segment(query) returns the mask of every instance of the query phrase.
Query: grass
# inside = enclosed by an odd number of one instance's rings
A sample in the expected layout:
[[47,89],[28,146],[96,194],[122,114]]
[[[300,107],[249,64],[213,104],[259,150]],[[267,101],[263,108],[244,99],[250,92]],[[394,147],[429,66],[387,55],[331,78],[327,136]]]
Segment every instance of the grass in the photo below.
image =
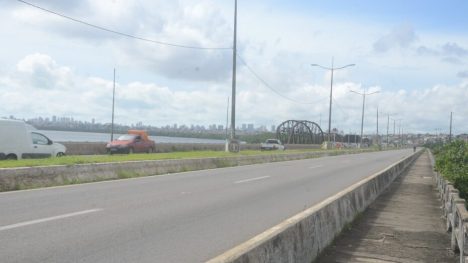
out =
[[255,155],[289,154],[296,153],[300,153],[316,151],[324,151],[319,149],[314,149],[310,150],[288,150],[283,152],[279,151],[267,152],[263,152],[256,150],[247,150],[236,153],[232,153],[220,151],[201,151],[179,152],[144,154],[133,154],[129,155],[125,154],[107,155],[84,155],[66,156],[58,158],[36,159],[8,160],[0,161],[0,168],[32,167],[37,166],[68,165],[102,163],[136,161],[156,160],[177,159],[205,158],[218,157],[248,156]]
[[[178,152],[143,154],[125,154],[103,155],[75,155],[56,158],[36,159],[8,160],[4,160],[0,161],[0,168],[8,168],[29,167],[42,166],[65,165],[87,164],[98,163],[126,162],[131,161],[141,161],[156,160],[179,159],[207,158],[224,157],[245,156],[260,155],[275,155],[301,153],[312,152],[328,152],[332,155],[337,155],[341,152],[351,151],[360,149],[321,150],[323,149],[302,149],[298,150],[274,151],[244,150],[238,153],[233,153],[221,151],[198,151]],[[376,151],[378,148],[368,148],[362,151]],[[219,167],[224,167],[221,163]],[[124,174],[123,177],[127,177]]]

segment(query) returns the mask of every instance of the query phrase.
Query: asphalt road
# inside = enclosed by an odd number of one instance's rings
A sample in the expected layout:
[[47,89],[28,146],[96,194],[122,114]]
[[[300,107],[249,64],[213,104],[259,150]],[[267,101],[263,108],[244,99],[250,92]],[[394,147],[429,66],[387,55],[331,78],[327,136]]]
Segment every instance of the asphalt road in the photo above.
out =
[[218,255],[343,189],[411,154],[411,149],[350,155],[218,169],[149,177],[34,190],[0,193],[0,262],[162,262],[167,263],[202,262]]

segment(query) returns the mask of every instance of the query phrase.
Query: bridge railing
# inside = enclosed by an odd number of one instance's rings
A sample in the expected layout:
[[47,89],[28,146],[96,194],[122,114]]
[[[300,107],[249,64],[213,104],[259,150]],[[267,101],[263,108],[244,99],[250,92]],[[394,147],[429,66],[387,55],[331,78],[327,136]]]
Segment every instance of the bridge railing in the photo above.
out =
[[468,212],[465,206],[465,200],[459,197],[459,191],[455,188],[453,184],[446,180],[439,172],[435,172],[435,178],[440,198],[442,202],[443,213],[446,220],[446,230],[451,233],[451,246],[452,250],[459,253],[461,263],[468,263]]

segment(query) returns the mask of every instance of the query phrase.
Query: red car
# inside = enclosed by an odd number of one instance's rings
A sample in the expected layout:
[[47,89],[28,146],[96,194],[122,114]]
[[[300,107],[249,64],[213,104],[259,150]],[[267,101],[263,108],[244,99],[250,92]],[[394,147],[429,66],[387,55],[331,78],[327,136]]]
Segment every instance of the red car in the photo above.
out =
[[107,152],[111,154],[116,153],[126,153],[130,154],[139,152],[150,153],[154,152],[155,148],[155,142],[149,139],[146,131],[138,130],[129,130],[127,134],[121,136],[117,139],[107,144],[106,147]]

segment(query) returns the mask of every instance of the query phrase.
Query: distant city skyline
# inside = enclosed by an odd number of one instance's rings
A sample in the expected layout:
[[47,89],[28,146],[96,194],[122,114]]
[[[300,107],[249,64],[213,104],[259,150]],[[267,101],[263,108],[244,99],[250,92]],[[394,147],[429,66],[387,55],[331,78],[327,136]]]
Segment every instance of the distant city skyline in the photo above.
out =
[[[39,125],[39,127],[45,127],[52,124],[59,124],[61,128],[72,128],[78,130],[93,127],[93,126],[102,128],[102,132],[110,131],[111,122],[98,122],[93,118],[86,120],[75,119],[74,117],[46,116],[39,116],[27,119],[19,118],[12,115],[0,117],[6,119],[15,119],[22,120],[34,125]],[[222,124],[214,124],[206,125],[192,124],[176,123],[157,126],[145,123],[141,121],[136,123],[116,123],[114,124],[123,127],[142,129],[149,128],[154,128],[169,131],[200,131],[213,132],[221,134],[226,132],[226,127]],[[237,125],[236,130],[249,133],[269,132],[276,133],[277,125],[261,125],[257,126],[253,123],[242,123]],[[442,129],[435,129],[431,132],[419,133],[414,133],[403,130],[400,130],[398,126],[395,127],[395,134],[393,130],[393,125],[390,125],[389,130],[389,135],[397,135],[402,132],[405,134],[431,134],[436,136],[439,135],[449,135],[448,129],[446,132]],[[359,130],[341,130],[333,127],[332,133],[343,134],[354,134],[359,135]],[[381,129],[379,133],[380,136],[386,136],[386,123]],[[463,133],[453,133],[454,136],[459,135],[467,135],[468,131]],[[371,136],[376,134],[376,131],[364,134],[367,136]],[[322,127],[324,134],[326,133],[326,129]]]
[[[78,128],[83,128],[88,127],[94,125],[99,125],[107,127],[112,123],[108,122],[103,122],[105,123],[96,122],[94,118],[90,120],[82,120],[76,119],[72,117],[64,117],[52,116],[48,117],[38,116],[39,117],[24,119],[20,119],[29,123],[34,124],[60,124],[66,127],[69,123],[71,127]],[[221,124],[200,125],[196,124],[182,124],[176,123],[169,125],[169,124],[157,126],[155,125],[146,124],[141,121],[140,122],[127,124],[123,123],[116,123],[116,125],[133,127],[136,128],[140,128],[151,127],[172,130],[214,131],[220,131],[225,132],[225,126]],[[236,129],[241,131],[252,132],[276,132],[276,125],[271,125],[269,131],[266,125],[261,125],[256,128],[255,124],[250,123],[248,124],[242,124],[238,125]],[[2,118],[19,119],[12,115],[8,117],[4,117]]]

